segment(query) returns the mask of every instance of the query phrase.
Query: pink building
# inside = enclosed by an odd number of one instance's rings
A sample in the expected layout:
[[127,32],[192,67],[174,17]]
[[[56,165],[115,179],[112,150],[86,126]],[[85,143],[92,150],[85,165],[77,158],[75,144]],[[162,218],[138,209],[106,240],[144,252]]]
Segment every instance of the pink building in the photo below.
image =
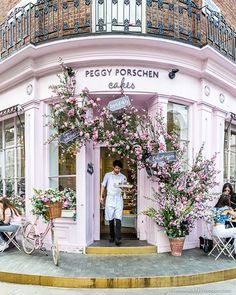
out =
[[[188,159],[190,163],[201,145],[205,142],[205,153],[208,158],[218,151],[217,167],[221,172],[219,176],[220,187],[227,180],[236,186],[236,80],[235,51],[236,33],[218,15],[206,8],[202,11],[193,1],[94,1],[37,1],[33,4],[24,3],[25,7],[14,10],[0,27],[0,44],[1,48],[0,65],[0,161],[1,193],[5,195],[19,194],[25,195],[26,205],[26,219],[32,219],[30,200],[34,188],[69,188],[76,191],[77,219],[74,221],[70,210],[65,211],[63,217],[57,220],[59,235],[60,249],[71,252],[82,252],[86,246],[103,237],[105,225],[99,202],[101,177],[111,168],[112,159],[108,158],[106,149],[101,146],[88,146],[73,158],[68,158],[64,164],[60,163],[60,151],[54,143],[50,145],[46,144],[50,130],[44,126],[46,122],[44,115],[49,113],[52,101],[49,86],[58,83],[57,75],[60,71],[58,59],[71,66],[77,71],[76,78],[78,87],[77,94],[86,86],[90,91],[91,95],[100,97],[104,104],[120,95],[122,86],[125,94],[129,96],[134,106],[141,106],[154,115],[158,106],[162,106],[167,123],[174,124],[180,128],[180,140],[188,143]],[[151,194],[152,183],[148,179],[145,169],[138,172],[138,194],[135,200],[130,197],[126,203],[123,226],[127,232],[158,247],[158,252],[169,251],[169,243],[163,231],[150,219],[143,215],[135,215],[147,207],[148,201],[143,197]],[[185,248],[193,248],[198,246],[198,238],[201,233],[201,225],[197,223],[195,228],[185,242]],[[94,171],[93,175],[87,172],[88,163],[93,163]],[[217,29],[214,22],[219,22]]]

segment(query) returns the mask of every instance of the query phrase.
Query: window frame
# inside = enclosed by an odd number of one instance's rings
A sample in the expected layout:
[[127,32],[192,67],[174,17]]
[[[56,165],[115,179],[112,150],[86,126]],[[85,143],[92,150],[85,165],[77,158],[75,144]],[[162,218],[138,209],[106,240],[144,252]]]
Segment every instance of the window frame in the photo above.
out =
[[[21,179],[25,182],[25,165],[24,168],[24,175],[18,175],[19,168],[17,164],[18,164],[18,153],[17,155],[18,149],[19,149],[23,148],[24,158],[24,163],[25,161],[25,121],[24,114],[19,115],[21,116],[13,116],[4,118],[4,120],[0,121],[1,126],[0,130],[2,139],[2,147],[0,148],[0,152],[2,152],[2,156],[1,175],[0,179],[2,182],[2,193],[5,197],[7,195],[6,186],[7,181],[9,181],[9,180],[13,182],[13,187],[14,195],[22,194],[22,192],[18,192],[18,183]],[[12,146],[6,147],[6,143],[5,128],[6,122],[11,120],[13,121],[14,129],[14,141]],[[11,150],[13,151],[14,167],[14,173],[13,177],[6,177],[6,152]],[[21,129],[23,129],[23,142],[22,144],[18,143],[18,122],[22,122],[19,118],[19,117],[23,118],[24,122],[23,127],[21,124]],[[23,192],[25,196],[25,186]]]

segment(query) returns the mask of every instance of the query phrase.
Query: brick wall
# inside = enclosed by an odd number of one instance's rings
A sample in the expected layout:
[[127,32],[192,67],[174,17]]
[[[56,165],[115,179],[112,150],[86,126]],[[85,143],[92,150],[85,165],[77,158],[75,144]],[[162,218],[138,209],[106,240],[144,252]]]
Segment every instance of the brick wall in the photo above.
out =
[[4,21],[9,11],[10,10],[17,4],[21,1],[19,0],[2,0],[4,1],[0,1],[0,24]]
[[[236,27],[236,0],[214,0],[215,4],[221,9],[222,13],[226,19],[232,26]],[[12,9],[16,4],[20,2],[20,0],[2,0],[4,1],[0,1],[0,23],[2,23],[7,15],[7,14],[11,8]],[[195,0],[195,3],[199,5],[201,5],[201,0]]]
[[227,22],[231,24],[231,26],[236,27],[236,0],[214,0],[214,2],[220,9],[222,14],[225,18]]

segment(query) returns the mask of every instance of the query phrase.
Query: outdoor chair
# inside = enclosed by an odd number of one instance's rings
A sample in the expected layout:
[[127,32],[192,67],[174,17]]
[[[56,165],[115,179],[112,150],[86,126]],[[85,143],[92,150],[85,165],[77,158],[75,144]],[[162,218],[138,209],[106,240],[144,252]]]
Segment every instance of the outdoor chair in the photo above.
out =
[[228,238],[219,237],[219,236],[213,234],[212,230],[213,228],[213,221],[211,222],[207,222],[206,225],[207,230],[208,234],[213,241],[213,246],[212,250],[208,253],[208,256],[212,255],[211,256],[215,257],[215,261],[216,260],[222,255],[226,256],[235,260],[234,255],[234,247],[232,243],[233,239],[232,237]]
[[[19,226],[15,232],[1,232],[5,237],[6,238],[5,242],[6,242],[8,246],[12,243],[20,252],[21,250],[21,248],[16,238],[18,234],[19,234],[22,229],[22,226]],[[6,249],[2,250],[0,250],[0,253],[5,251],[8,247]]]

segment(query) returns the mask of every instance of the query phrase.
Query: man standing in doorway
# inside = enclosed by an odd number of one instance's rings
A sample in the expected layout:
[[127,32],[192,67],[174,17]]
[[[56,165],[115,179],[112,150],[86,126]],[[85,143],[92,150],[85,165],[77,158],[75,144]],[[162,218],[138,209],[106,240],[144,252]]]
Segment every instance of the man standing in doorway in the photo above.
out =
[[113,171],[105,174],[101,187],[101,192],[100,201],[102,205],[104,202],[104,198],[103,196],[105,188],[107,188],[107,193],[105,205],[105,219],[109,221],[110,238],[109,241],[114,242],[118,247],[121,243],[121,224],[123,208],[123,202],[122,193],[121,189],[117,187],[119,184],[127,182],[126,176],[121,173],[122,165],[121,161],[115,160],[113,163]]

